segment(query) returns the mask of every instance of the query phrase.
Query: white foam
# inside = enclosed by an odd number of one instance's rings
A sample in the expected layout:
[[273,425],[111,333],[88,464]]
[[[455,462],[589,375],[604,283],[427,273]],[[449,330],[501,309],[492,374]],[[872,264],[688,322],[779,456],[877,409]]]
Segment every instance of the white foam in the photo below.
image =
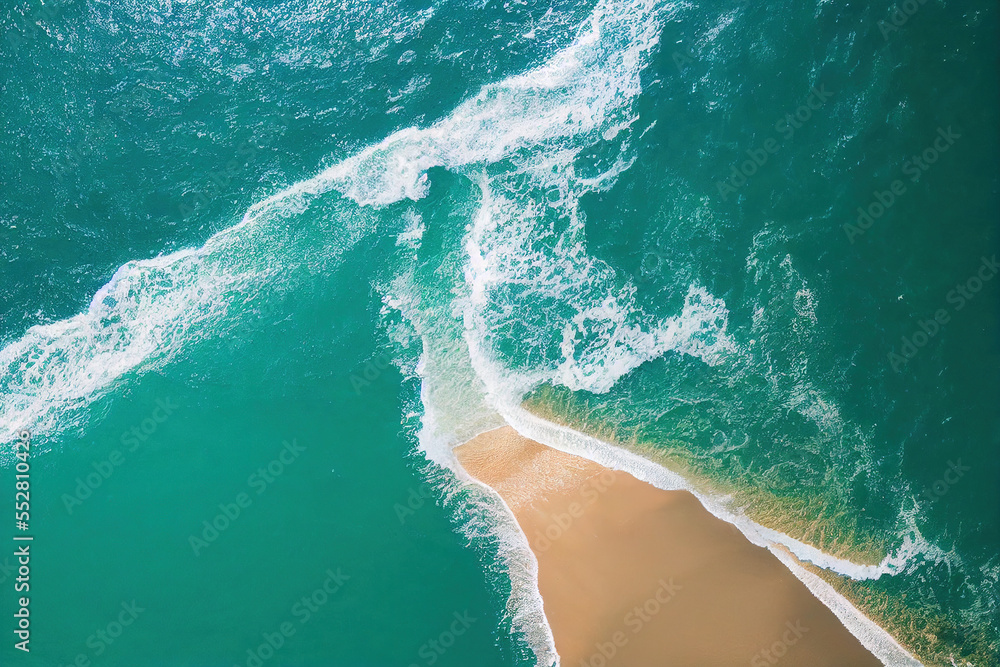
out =
[[[218,276],[206,267],[211,256],[229,244],[237,232],[260,221],[270,210],[300,211],[310,197],[335,189],[362,206],[380,207],[405,199],[418,200],[428,192],[427,170],[439,166],[459,170],[516,158],[519,151],[544,145],[557,163],[568,164],[579,149],[575,140],[586,135],[596,142],[612,123],[627,122],[629,105],[641,91],[639,75],[648,53],[657,43],[665,5],[654,0],[601,1],[578,32],[576,40],[539,68],[484,87],[476,96],[458,106],[448,117],[427,129],[407,128],[321,172],[251,207],[239,224],[213,237],[200,249],[124,266],[100,294],[109,295],[120,285],[132,284],[137,289],[139,319],[127,336],[115,333],[123,323],[100,313],[100,308],[46,328],[38,327],[0,353],[0,360],[23,380],[30,379],[17,363],[50,346],[59,350],[52,357],[51,371],[37,386],[9,386],[12,396],[30,395],[28,402],[5,400],[0,418],[0,428],[10,433],[30,422],[35,429],[52,427],[68,398],[83,404],[95,398],[116,379],[164,354],[166,344],[180,344],[192,314],[210,306],[218,294],[214,280]],[[517,553],[530,555],[521,544],[509,550],[514,628],[524,633],[542,664],[548,664],[555,651],[542,611],[531,561],[518,560]],[[420,444],[430,460],[447,467],[451,463],[436,433],[453,432],[464,425],[434,423],[432,405],[450,402],[446,383],[425,382],[422,386],[426,422]],[[166,288],[167,296],[150,293],[140,278],[160,261],[171,265],[170,280],[184,281],[185,289]],[[422,358],[422,373],[439,360]],[[627,168],[627,162],[619,162],[616,171]],[[195,268],[183,270],[189,261]]]
[[641,91],[639,75],[647,53],[657,45],[663,3],[639,0],[630,2],[600,1],[590,19],[582,26],[575,41],[538,68],[484,87],[475,97],[460,104],[447,118],[425,129],[407,128],[328,169],[323,175],[335,188],[361,205],[383,206],[405,198],[419,199],[427,192],[426,171],[438,166],[456,169],[475,164],[495,163],[526,147],[550,144],[605,130],[608,122],[618,117]]
[[[727,331],[728,313],[724,303],[699,285],[691,285],[678,315],[657,321],[636,305],[635,286],[622,282],[610,267],[587,253],[583,224],[569,190],[580,183],[543,181],[560,192],[556,203],[545,204],[498,189],[508,185],[499,180],[480,178],[481,206],[465,242],[467,261],[465,275],[468,291],[464,317],[467,337],[473,347],[482,347],[484,358],[489,357],[491,344],[487,340],[517,326],[517,346],[537,349],[536,358],[545,358],[553,330],[561,333],[560,359],[549,364],[537,363],[534,371],[503,372],[503,378],[485,382],[490,389],[514,396],[543,381],[552,381],[575,390],[605,392],[634,368],[669,351],[694,357],[712,366],[736,351]],[[564,209],[565,230],[556,232],[545,212],[548,207]],[[521,301],[534,312],[545,312],[545,318],[528,324]],[[485,361],[476,371],[490,374],[491,363]]]
[[564,328],[562,346],[563,359],[554,378],[556,382],[571,389],[602,393],[609,391],[619,379],[643,363],[662,356],[669,351],[684,353],[714,365],[727,353],[735,350],[726,332],[728,313],[723,302],[713,297],[701,286],[691,285],[681,314],[646,329],[628,324],[627,319],[634,306],[621,304],[615,296],[607,296],[603,302],[576,314]]
[[807,570],[784,550],[771,548],[772,553],[796,575],[816,597],[825,604],[853,635],[878,659],[885,665],[892,667],[922,667],[922,663],[917,660],[892,637],[863,614],[829,584],[818,576]]
[[426,226],[422,218],[418,212],[413,211],[409,211],[403,216],[407,224],[406,229],[397,236],[396,245],[408,247],[415,250],[419,248]]
[[[52,324],[32,326],[23,337],[0,349],[0,440],[12,441],[19,430],[27,427],[36,436],[75,425],[69,416],[96,399],[123,375],[163,361],[182,347],[194,330],[209,331],[225,312],[229,301],[242,293],[257,291],[273,266],[266,251],[273,250],[253,235],[265,232],[260,225],[303,210],[310,198],[330,190],[331,181],[322,174],[291,186],[249,207],[239,223],[210,237],[201,248],[181,250],[164,256],[125,263],[94,296],[87,311]],[[364,230],[350,227],[343,229],[328,251],[334,256],[356,242]],[[248,248],[263,247],[266,252],[254,257]]]
[[201,271],[203,259],[198,252],[182,251],[171,255],[124,265],[95,295],[87,312],[52,324],[32,327],[23,337],[0,350],[0,366],[3,370],[5,396],[0,408],[0,433],[9,434],[22,427],[27,427],[35,433],[45,432],[55,425],[58,407],[78,407],[84,405],[116,378],[156,355],[168,354],[188,325],[210,313],[224,277]]

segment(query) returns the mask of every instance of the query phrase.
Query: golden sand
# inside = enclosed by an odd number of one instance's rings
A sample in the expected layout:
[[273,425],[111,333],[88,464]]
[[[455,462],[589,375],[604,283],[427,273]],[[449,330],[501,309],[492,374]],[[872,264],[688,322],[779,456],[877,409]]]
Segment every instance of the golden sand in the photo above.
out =
[[715,667],[745,665],[752,667],[861,667],[881,665],[822,603],[767,550],[755,546],[729,524],[711,515],[691,493],[660,490],[624,472],[612,471],[586,459],[550,449],[505,427],[480,435],[455,450],[461,464],[471,475],[496,490],[510,507],[539,562],[539,588],[563,667]]

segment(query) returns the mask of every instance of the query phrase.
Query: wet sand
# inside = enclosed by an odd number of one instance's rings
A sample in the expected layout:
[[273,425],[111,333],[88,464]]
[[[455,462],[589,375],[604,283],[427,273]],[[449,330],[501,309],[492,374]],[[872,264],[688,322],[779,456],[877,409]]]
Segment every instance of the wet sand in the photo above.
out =
[[882,664],[767,550],[753,545],[733,527],[710,514],[690,492],[660,490],[623,472],[612,471],[586,459],[550,449],[505,427],[482,434],[455,450],[460,462],[471,475],[495,489],[512,509],[538,560],[540,592],[563,667],[725,667],[739,665],[797,667],[868,667]]

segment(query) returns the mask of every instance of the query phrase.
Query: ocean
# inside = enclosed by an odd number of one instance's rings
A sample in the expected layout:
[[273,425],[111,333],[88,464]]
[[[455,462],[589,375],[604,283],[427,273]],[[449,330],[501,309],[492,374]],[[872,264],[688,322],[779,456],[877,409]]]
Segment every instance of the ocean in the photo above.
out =
[[[491,499],[459,481],[450,448],[505,420],[519,428],[631,451],[669,470],[753,538],[796,556],[798,565],[868,617],[854,632],[877,643],[882,629],[926,665],[1000,665],[1000,272],[997,6],[985,1],[695,3],[652,0],[343,3],[326,0],[16,0],[0,9],[0,441],[0,486],[12,540],[0,559],[1,663],[27,666],[390,667],[551,665],[556,657],[521,534]],[[19,472],[30,481],[30,519],[22,529],[13,518]],[[29,590],[18,589],[18,549],[30,544]]]

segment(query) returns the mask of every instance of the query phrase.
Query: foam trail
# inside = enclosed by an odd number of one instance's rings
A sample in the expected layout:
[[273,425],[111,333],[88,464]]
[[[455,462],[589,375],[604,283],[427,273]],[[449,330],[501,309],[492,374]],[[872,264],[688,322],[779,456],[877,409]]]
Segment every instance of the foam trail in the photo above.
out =
[[[73,411],[86,406],[126,373],[162,361],[181,348],[196,329],[207,330],[224,315],[229,300],[243,291],[259,289],[258,281],[266,272],[242,257],[246,246],[255,245],[246,237],[267,217],[302,209],[307,198],[330,190],[331,181],[324,173],[287,188],[250,207],[239,223],[212,236],[201,248],[183,250],[155,258],[125,263],[95,294],[86,312],[51,324],[31,327],[23,337],[9,344],[0,351],[0,439],[8,438],[24,427],[39,435],[73,425],[62,421]],[[357,234],[344,233],[341,237],[348,246],[357,241]]]
[[654,0],[599,3],[588,21],[581,27],[576,40],[540,67],[483,88],[475,97],[460,104],[448,117],[426,129],[406,128],[325,171],[322,177],[349,198],[362,205],[382,206],[407,198],[416,200],[427,194],[427,170],[440,166],[457,170],[468,165],[497,163],[528,147],[544,145],[558,146],[561,141],[592,134],[597,140],[609,122],[625,112],[632,100],[642,92],[639,75],[648,53],[657,45],[664,3]]
[[38,434],[55,426],[58,408],[81,407],[118,377],[159,353],[169,350],[185,328],[183,323],[206,314],[223,278],[199,273],[205,257],[198,251],[182,251],[171,255],[141,262],[131,262],[121,267],[107,284],[98,291],[86,312],[52,324],[32,327],[22,338],[8,345],[0,352],[3,398],[0,408],[0,433],[6,436],[25,426]]

